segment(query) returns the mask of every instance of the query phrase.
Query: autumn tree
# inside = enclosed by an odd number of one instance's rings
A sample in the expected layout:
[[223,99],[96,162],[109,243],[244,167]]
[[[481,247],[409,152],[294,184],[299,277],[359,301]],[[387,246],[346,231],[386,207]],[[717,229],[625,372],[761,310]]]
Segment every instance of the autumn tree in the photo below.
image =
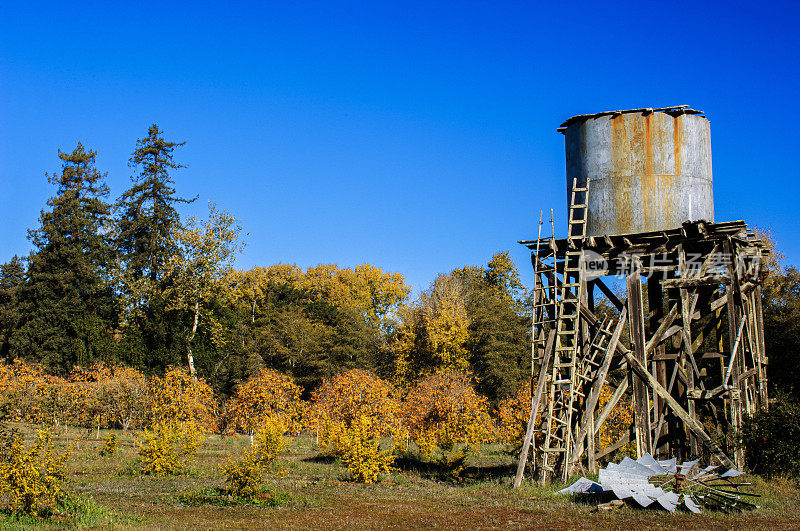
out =
[[235,427],[246,432],[253,433],[266,423],[267,419],[274,419],[280,421],[281,425],[293,433],[297,433],[301,430],[304,413],[304,403],[300,400],[301,390],[290,377],[270,369],[262,369],[254,376],[237,387],[235,396],[231,400],[231,404],[228,412],[231,417]]
[[365,416],[374,427],[376,435],[389,436],[396,434],[400,424],[401,401],[399,399],[397,389],[368,370],[354,369],[326,379],[312,394],[311,414],[315,423],[327,420],[340,423],[351,428]]
[[350,268],[341,268],[335,265],[320,265],[303,270],[294,265],[279,264],[267,267],[235,272],[231,277],[231,292],[238,317],[233,337],[227,346],[237,354],[230,357],[229,366],[237,360],[246,375],[256,369],[260,363],[289,374],[307,391],[314,388],[324,379],[344,370],[356,368],[378,368],[385,365],[386,331],[391,327],[393,314],[409,291],[402,276],[365,264]]
[[40,361],[54,371],[66,373],[76,364],[86,364],[101,357],[109,350],[110,338],[109,331],[114,325],[112,291],[106,274],[112,250],[107,234],[110,206],[104,201],[108,193],[104,175],[95,168],[96,151],[86,150],[80,142],[71,153],[58,152],[63,166],[60,173],[48,175],[48,181],[57,187],[56,195],[47,201],[52,210],[41,212],[39,228],[28,232],[35,249],[29,260],[27,281],[20,290],[21,325],[11,339],[12,349],[16,355]]
[[426,374],[439,370],[463,371],[469,369],[469,353],[465,347],[469,337],[469,318],[467,314],[465,300],[466,293],[464,281],[454,275],[439,275],[430,288],[421,294],[417,303],[401,308],[400,315],[401,321],[396,331],[393,348],[395,353],[395,377],[398,382],[405,385]]
[[495,438],[492,421],[488,411],[488,404],[485,398],[476,393],[469,374],[455,371],[440,371],[421,380],[411,390],[403,403],[403,419],[409,431],[410,438],[416,443],[423,457],[430,457],[436,448],[448,452],[472,451],[480,444],[488,442]]
[[204,326],[217,343],[223,339],[219,324],[214,318],[210,308],[216,296],[226,296],[227,280],[233,269],[233,264],[237,253],[242,247],[240,240],[241,227],[237,223],[234,217],[210,203],[208,220],[202,222],[193,217],[188,220],[186,227],[175,230],[174,236],[179,252],[171,257],[167,267],[172,280],[167,292],[171,308],[189,315],[191,323],[185,337],[185,346],[189,370],[192,376],[196,376],[196,371],[192,348],[199,327]]

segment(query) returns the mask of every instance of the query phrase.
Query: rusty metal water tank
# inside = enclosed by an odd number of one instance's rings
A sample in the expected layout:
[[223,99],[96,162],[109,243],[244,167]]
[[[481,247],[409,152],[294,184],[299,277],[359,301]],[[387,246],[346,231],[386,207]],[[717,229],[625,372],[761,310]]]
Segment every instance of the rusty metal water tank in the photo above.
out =
[[680,106],[667,108],[614,111],[571,117],[559,129],[565,136],[568,202],[574,177],[580,185],[590,178],[587,235],[617,234],[647,232],[680,227],[684,221],[702,219],[713,222],[714,216],[710,132],[709,120],[699,111]]

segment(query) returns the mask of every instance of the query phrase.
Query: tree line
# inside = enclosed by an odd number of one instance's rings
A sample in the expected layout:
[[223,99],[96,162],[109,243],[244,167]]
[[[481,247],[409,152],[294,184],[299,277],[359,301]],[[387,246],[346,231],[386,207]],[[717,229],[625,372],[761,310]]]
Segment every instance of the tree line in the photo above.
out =
[[162,374],[170,366],[185,366],[191,375],[204,377],[220,395],[231,395],[236,385],[266,367],[291,376],[307,396],[326,378],[351,369],[366,369],[399,385],[408,386],[441,369],[472,372],[479,391],[495,403],[514,394],[530,373],[529,294],[522,286],[517,269],[506,252],[496,253],[485,266],[467,266],[441,275],[413,301],[403,276],[365,263],[350,269],[325,264],[304,269],[286,263],[237,271],[234,260],[243,247],[242,228],[231,214],[211,203],[205,219],[182,219],[177,208],[198,198],[178,194],[173,177],[183,166],[174,156],[184,143],[169,141],[156,124],[136,144],[128,163],[132,171],[130,187],[114,200],[106,183],[107,174],[96,167],[96,152],[79,144],[70,152],[58,152],[61,169],[46,178],[56,189],[29,235],[33,249],[27,257],[15,256],[0,267],[0,357],[8,363],[18,360],[37,363],[52,374],[63,376],[100,361],[130,366],[146,374]]

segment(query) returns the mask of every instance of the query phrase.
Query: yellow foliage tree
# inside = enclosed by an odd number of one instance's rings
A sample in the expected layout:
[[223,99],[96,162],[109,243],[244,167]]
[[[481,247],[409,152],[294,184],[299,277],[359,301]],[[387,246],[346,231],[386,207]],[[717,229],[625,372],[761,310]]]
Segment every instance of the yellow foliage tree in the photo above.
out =
[[[516,394],[501,401],[498,407],[498,432],[499,440],[513,448],[522,443],[528,424],[531,408],[531,384],[529,378],[525,385],[521,387]],[[537,429],[542,425],[545,401],[540,401],[536,425]]]
[[395,377],[398,384],[407,385],[420,377],[438,370],[466,371],[469,367],[469,353],[466,348],[466,343],[469,338],[469,327],[470,323],[465,304],[465,288],[462,278],[450,275],[439,275],[428,291],[423,292],[415,305],[403,307],[400,312],[401,323],[396,332],[393,347],[395,359]]
[[312,428],[319,432],[324,430],[319,424],[324,421],[330,421],[351,427],[363,417],[367,418],[374,426],[376,436],[384,437],[397,435],[401,425],[400,413],[402,404],[397,398],[397,392],[392,385],[367,370],[354,369],[324,380],[322,384],[312,393],[311,416]]
[[217,426],[217,403],[211,387],[201,378],[195,379],[186,370],[181,368],[169,367],[162,378],[154,377],[151,383],[152,403],[152,414],[155,424],[176,422],[193,425],[199,432],[213,432]]
[[404,402],[403,416],[411,439],[415,442],[423,457],[430,458],[436,447],[446,452],[453,452],[458,444],[467,452],[475,449],[477,445],[491,441],[493,437],[493,423],[489,413],[486,399],[475,392],[469,374],[455,371],[441,371],[427,377],[419,382],[411,389]]
[[291,433],[298,433],[302,428],[305,405],[301,398],[301,389],[292,381],[291,377],[270,369],[261,369],[258,374],[239,386],[229,408],[229,412],[235,428],[251,433],[255,431],[269,419],[279,419]]

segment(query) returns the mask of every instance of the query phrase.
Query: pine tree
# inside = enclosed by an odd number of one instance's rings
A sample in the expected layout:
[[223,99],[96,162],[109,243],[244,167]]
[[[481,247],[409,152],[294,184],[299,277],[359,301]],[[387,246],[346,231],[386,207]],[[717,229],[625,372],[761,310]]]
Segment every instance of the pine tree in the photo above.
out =
[[23,261],[19,256],[15,256],[7,263],[0,265],[0,356],[8,362],[11,346],[10,339],[19,324],[20,318],[19,293],[25,277],[25,266]]
[[124,360],[141,368],[160,369],[180,361],[182,323],[176,322],[177,315],[170,315],[163,294],[168,287],[167,264],[179,250],[173,235],[181,228],[180,216],[175,207],[179,203],[193,202],[177,196],[171,172],[184,167],[173,159],[173,151],[186,143],[166,141],[162,131],[154,124],[149,127],[147,136],[138,140],[128,165],[137,172],[132,177],[132,186],[116,202],[116,246],[118,254],[117,282],[125,317],[125,337],[120,351]]
[[178,251],[172,233],[180,227],[180,217],[174,206],[178,203],[188,203],[194,201],[177,197],[170,171],[185,167],[173,160],[173,150],[186,142],[167,142],[157,125],[153,123],[148,130],[148,136],[137,141],[136,148],[129,161],[129,166],[139,171],[132,179],[133,185],[118,201],[116,207],[119,214],[117,244],[121,259],[134,278],[145,277],[154,283],[163,279],[166,262]]
[[59,152],[59,158],[63,161],[61,174],[48,175],[48,181],[57,186],[57,194],[46,202],[52,210],[41,212],[40,227],[29,232],[29,237],[35,248],[29,259],[27,280],[20,290],[21,327],[11,338],[12,353],[41,362],[54,371],[65,373],[77,364],[87,364],[109,352],[113,327],[113,307],[112,294],[106,274],[112,251],[107,234],[110,206],[103,200],[109,193],[104,176],[95,167],[96,151],[86,151],[80,142],[72,153]]

